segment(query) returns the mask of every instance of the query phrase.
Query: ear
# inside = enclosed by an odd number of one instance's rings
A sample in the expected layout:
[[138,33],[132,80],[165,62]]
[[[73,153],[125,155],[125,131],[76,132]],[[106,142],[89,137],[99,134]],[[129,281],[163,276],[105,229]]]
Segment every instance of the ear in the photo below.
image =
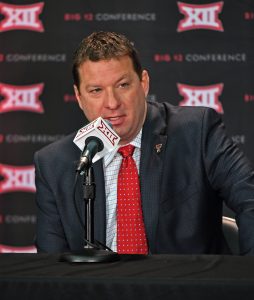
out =
[[145,70],[143,70],[142,73],[141,83],[145,94],[145,97],[147,97],[149,90],[149,75],[147,71]]
[[81,101],[80,97],[80,93],[78,87],[75,85],[73,85],[74,90],[76,99],[77,99],[78,103],[80,108],[82,109]]

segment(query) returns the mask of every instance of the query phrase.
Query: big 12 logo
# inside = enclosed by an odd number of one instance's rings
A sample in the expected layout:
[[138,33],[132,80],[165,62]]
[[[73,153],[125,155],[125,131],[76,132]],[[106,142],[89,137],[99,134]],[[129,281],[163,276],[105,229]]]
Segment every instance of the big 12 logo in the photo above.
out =
[[223,114],[223,108],[221,103],[219,100],[219,96],[221,95],[223,88],[223,83],[213,84],[215,85],[203,86],[193,86],[179,83],[177,84],[179,92],[184,98],[179,104],[181,106],[202,106],[209,107],[215,109],[218,113]]
[[43,83],[36,84],[23,86],[17,86],[0,83],[0,95],[4,96],[4,100],[0,101],[0,113],[3,113],[13,111],[29,111],[39,113],[43,113],[44,111],[41,101],[39,99],[39,95],[42,93],[44,85]]
[[43,32],[44,28],[42,23],[39,19],[39,16],[43,10],[44,4],[43,2],[27,5],[16,5],[0,2],[0,12],[4,17],[0,24],[0,32],[12,30],[30,30],[34,31]]
[[221,13],[223,6],[223,2],[219,2],[207,4],[189,4],[181,2],[177,2],[179,10],[185,17],[184,19],[179,22],[177,30],[179,32],[190,30],[201,29],[206,29],[218,31],[223,31],[223,26],[217,14]]

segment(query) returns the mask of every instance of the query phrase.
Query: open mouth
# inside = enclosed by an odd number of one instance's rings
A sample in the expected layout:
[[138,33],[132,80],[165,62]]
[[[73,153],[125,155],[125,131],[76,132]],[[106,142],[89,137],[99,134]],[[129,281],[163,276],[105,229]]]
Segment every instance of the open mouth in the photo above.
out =
[[124,116],[117,116],[115,117],[108,117],[106,118],[112,125],[113,126],[121,125],[122,124],[124,120]]

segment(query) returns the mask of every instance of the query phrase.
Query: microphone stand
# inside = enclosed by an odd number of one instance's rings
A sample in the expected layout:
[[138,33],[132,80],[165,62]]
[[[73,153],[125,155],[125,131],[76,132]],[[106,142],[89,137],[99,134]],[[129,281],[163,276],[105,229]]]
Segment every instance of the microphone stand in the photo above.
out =
[[61,255],[61,261],[66,261],[71,263],[100,262],[110,262],[115,261],[119,259],[119,255],[117,253],[110,250],[110,249],[106,251],[107,247],[98,242],[94,240],[94,206],[96,187],[94,178],[94,174],[92,166],[90,164],[84,171],[83,193],[84,197],[85,205],[85,215],[86,219],[85,228],[85,236],[84,238],[86,243],[83,250],[76,252],[68,253]]

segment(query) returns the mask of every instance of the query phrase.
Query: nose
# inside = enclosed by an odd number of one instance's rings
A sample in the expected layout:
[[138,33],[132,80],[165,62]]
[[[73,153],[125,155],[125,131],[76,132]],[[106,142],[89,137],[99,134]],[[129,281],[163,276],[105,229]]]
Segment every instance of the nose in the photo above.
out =
[[117,96],[117,94],[114,90],[111,90],[107,91],[105,98],[106,98],[105,101],[105,106],[109,109],[114,110],[112,109],[117,109],[120,105],[120,99],[118,94]]

